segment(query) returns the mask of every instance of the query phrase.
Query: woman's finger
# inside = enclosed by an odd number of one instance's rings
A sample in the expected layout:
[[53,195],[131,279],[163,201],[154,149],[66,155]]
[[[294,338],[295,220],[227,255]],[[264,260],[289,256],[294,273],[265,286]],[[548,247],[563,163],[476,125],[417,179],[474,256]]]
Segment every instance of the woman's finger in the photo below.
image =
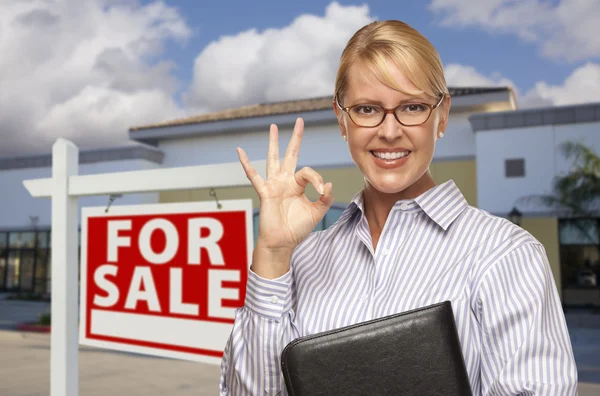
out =
[[316,217],[321,220],[325,215],[334,202],[332,187],[332,183],[330,182],[324,185],[324,193],[319,200],[311,203],[316,213]]
[[249,160],[244,150],[238,147],[236,151],[243,168],[247,176],[257,193],[259,193],[263,186],[264,181],[260,175],[256,171]]
[[297,165],[298,157],[299,152],[304,128],[304,123],[302,118],[297,118],[293,132],[289,143],[286,152],[281,169],[285,172],[292,174],[294,173]]
[[271,124],[270,128],[269,139],[268,153],[267,160],[267,178],[277,173],[280,169],[279,155],[278,140],[278,128],[275,124]]
[[309,167],[304,167],[299,171],[295,173],[295,179],[298,185],[300,185],[303,193],[308,183],[312,184],[316,191],[321,195],[325,193],[324,189],[323,180],[322,176],[317,172],[313,169]]

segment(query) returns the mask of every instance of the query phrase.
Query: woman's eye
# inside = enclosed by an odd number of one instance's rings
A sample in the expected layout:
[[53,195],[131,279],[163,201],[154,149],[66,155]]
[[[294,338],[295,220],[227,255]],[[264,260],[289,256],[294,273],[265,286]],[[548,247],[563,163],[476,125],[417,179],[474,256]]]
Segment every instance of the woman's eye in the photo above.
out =
[[354,109],[356,113],[363,115],[370,115],[378,113],[378,109],[377,108],[373,106],[369,106],[365,105],[366,106],[358,106]]
[[404,106],[403,106],[402,110],[405,112],[412,113],[416,113],[425,111],[426,107],[424,105],[420,104],[408,104]]

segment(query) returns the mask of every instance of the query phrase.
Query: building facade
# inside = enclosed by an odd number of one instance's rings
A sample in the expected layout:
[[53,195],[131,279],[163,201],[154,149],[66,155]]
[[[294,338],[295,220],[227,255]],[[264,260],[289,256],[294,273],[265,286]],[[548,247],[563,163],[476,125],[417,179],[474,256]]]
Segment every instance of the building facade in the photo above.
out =
[[522,227],[529,231],[545,246],[564,304],[568,306],[600,305],[600,291],[598,287],[600,272],[600,224],[598,218],[586,219],[571,219],[569,214],[537,205],[535,201],[527,202],[524,197],[547,194],[551,192],[554,179],[569,172],[573,164],[573,160],[567,160],[560,152],[561,144],[568,141],[583,143],[600,155],[600,103],[539,109],[533,109],[472,115],[470,119],[476,142],[477,161],[477,191],[480,207],[494,214],[500,215],[508,213],[515,205],[523,214]]
[[[516,205],[523,214],[521,225],[544,244],[560,292],[566,305],[582,305],[594,303],[599,289],[576,284],[579,271],[587,265],[591,270],[598,261],[599,239],[582,242],[569,220],[542,208],[519,206],[518,201],[524,195],[550,193],[553,177],[569,170],[570,164],[560,157],[556,147],[564,140],[581,140],[600,153],[600,105],[587,105],[531,110],[517,110],[512,89],[501,87],[483,88],[451,88],[452,104],[449,123],[444,138],[437,142],[435,155],[430,169],[437,183],[453,179],[470,204],[503,217]],[[235,147],[242,147],[252,161],[266,158],[269,124],[279,125],[280,149],[283,153],[291,136],[293,125],[298,116],[304,119],[305,127],[298,167],[310,166],[332,183],[336,202],[317,229],[327,228],[336,220],[355,194],[363,188],[364,180],[350,157],[346,143],[342,140],[335,116],[331,97],[326,97],[249,106],[162,123],[130,128],[131,147],[81,153],[82,173],[90,173],[238,162]],[[50,176],[48,157],[0,159],[0,177],[11,190],[0,209],[0,290],[48,292],[49,257],[49,202],[39,202],[28,196],[21,180]],[[119,198],[114,204],[198,201],[212,200],[208,189],[166,192]],[[219,199],[251,198],[258,219],[259,200],[252,187],[216,189]],[[108,196],[81,199],[81,206],[100,206],[106,203]],[[586,225],[598,238],[598,219],[589,219]],[[306,192],[310,199],[317,199],[317,193],[310,186]]]
[[[24,157],[0,158],[0,184],[2,191],[2,197],[0,201],[0,291],[38,294],[43,295],[50,293],[51,275],[51,204],[49,199],[32,198],[24,186],[23,180],[51,177],[51,154]],[[161,166],[164,155],[159,149],[138,143],[130,146],[80,152],[80,160],[79,173],[83,175],[113,172],[153,169]],[[157,203],[159,198],[157,192],[147,194],[135,194],[124,196],[116,201],[121,204]],[[108,197],[84,197],[79,200],[79,207],[108,205]]]

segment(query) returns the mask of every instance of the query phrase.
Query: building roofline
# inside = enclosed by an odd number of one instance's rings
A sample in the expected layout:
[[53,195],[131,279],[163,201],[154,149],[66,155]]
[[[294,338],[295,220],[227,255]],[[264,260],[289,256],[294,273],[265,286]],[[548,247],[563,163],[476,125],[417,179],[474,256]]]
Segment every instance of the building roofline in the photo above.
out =
[[506,111],[490,113],[472,114],[469,119],[473,132],[527,127],[587,123],[600,121],[600,102],[598,103],[592,103],[540,108],[523,109],[512,111]]
[[[164,158],[164,154],[160,149],[143,144],[138,144],[134,145],[106,148],[85,150],[79,151],[79,164],[85,164],[125,160],[140,159],[158,164],[162,164]],[[43,168],[52,166],[52,154],[42,154],[36,155],[0,158],[0,171],[31,168]]]
[[[298,117],[302,117],[306,126],[337,123],[333,108],[333,102],[330,101],[328,106],[322,109],[315,109],[305,108],[299,111],[227,119],[169,125],[156,126],[140,129],[130,129],[129,138],[133,140],[153,145],[157,145],[159,141],[182,138],[227,133],[248,133],[263,130],[267,130],[270,124],[276,124],[281,128],[292,126]],[[483,111],[487,106],[499,104],[507,104],[513,109],[515,104],[512,98],[512,89],[504,87],[496,87],[477,94],[459,94],[452,98],[451,113],[470,111]]]
[[[131,127],[129,130],[134,136],[136,132],[152,129],[175,127],[189,125],[196,125],[215,122],[239,119],[247,119],[257,117],[326,110],[331,111],[333,107],[333,95],[295,100],[290,100],[268,103],[264,103],[246,106],[209,113],[151,124]],[[450,94],[452,98],[471,96],[477,96],[502,92],[510,94],[508,100],[514,101],[514,93],[510,87],[455,87],[449,88]]]

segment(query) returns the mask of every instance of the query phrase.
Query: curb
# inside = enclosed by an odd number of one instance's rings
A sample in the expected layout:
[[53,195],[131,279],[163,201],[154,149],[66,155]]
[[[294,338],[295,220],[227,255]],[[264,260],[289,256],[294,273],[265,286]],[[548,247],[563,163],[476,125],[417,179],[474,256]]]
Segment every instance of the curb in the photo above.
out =
[[17,330],[22,331],[32,332],[43,333],[50,333],[51,331],[51,326],[47,325],[41,325],[33,323],[23,323],[17,325]]

